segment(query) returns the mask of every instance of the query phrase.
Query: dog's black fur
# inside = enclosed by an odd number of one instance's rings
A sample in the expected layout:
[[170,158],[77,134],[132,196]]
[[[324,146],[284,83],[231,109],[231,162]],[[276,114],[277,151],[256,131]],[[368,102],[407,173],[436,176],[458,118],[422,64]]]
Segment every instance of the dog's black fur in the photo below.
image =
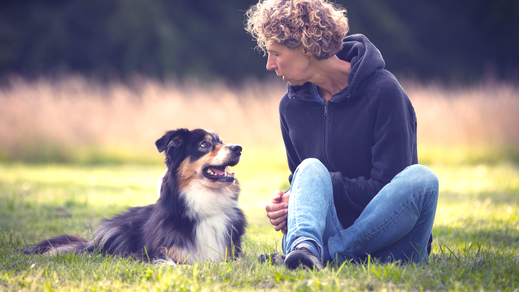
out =
[[241,238],[245,231],[246,220],[237,202],[239,190],[239,184],[232,173],[227,172],[227,167],[236,165],[239,161],[242,149],[239,145],[223,144],[215,133],[200,129],[190,131],[186,129],[169,131],[155,143],[159,152],[165,151],[165,161],[167,168],[160,185],[160,196],[156,204],[131,208],[126,212],[103,222],[95,233],[95,237],[89,241],[76,236],[64,235],[44,240],[31,248],[23,249],[25,253],[51,254],[74,252],[99,252],[106,255],[130,256],[145,261],[164,260],[188,264],[210,260],[217,261],[238,256],[241,252]]

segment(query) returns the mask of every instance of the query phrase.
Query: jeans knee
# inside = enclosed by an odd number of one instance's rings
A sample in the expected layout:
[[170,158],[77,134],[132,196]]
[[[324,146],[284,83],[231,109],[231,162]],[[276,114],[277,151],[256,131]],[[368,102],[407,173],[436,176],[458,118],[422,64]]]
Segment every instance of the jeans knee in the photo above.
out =
[[295,172],[292,182],[296,179],[300,182],[304,182],[311,185],[313,184],[320,185],[326,188],[332,188],[331,178],[330,174],[328,170],[321,161],[315,158],[307,158],[300,163]]
[[304,160],[303,160],[299,166],[298,165],[298,169],[300,169],[300,171],[308,171],[311,173],[322,173],[324,172],[329,173],[325,166],[324,165],[321,161],[315,158],[308,158]]
[[324,166],[320,160],[316,158],[306,158],[301,162],[300,166],[307,167],[305,166],[316,167],[324,167]]
[[438,179],[436,175],[432,170],[425,166],[420,164],[416,164],[408,167],[406,170],[410,173],[412,177],[412,182],[413,180],[418,187],[425,188],[429,190],[433,193],[437,195],[439,187],[439,183]]

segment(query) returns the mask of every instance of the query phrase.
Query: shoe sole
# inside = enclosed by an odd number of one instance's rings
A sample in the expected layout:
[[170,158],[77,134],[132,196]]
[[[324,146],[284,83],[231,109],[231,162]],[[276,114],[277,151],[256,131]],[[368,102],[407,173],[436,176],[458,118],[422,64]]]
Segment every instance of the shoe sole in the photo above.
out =
[[312,260],[308,258],[306,254],[303,252],[295,251],[291,253],[289,257],[285,258],[285,266],[290,269],[294,270],[300,267],[311,270],[315,268],[319,270],[320,270],[318,266],[317,268],[316,266]]

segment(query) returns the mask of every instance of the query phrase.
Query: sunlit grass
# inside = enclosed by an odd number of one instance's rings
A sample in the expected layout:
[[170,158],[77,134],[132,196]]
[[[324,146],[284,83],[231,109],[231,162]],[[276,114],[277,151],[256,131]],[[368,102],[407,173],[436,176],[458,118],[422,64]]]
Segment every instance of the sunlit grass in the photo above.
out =
[[435,223],[435,227],[438,237],[438,242],[451,248],[457,249],[472,245],[477,245],[486,248],[506,251],[516,256],[519,243],[519,170],[516,164],[505,164],[495,165],[439,166],[432,167],[438,175],[440,182],[440,204],[438,208]]
[[70,290],[89,291],[97,289],[122,290],[200,291],[261,290],[277,291],[284,290],[330,291],[347,290],[494,290],[519,289],[518,247],[519,241],[519,169],[516,164],[509,163],[452,165],[436,164],[429,165],[437,174],[440,180],[440,197],[434,229],[434,241],[430,264],[421,266],[378,263],[374,261],[360,265],[348,263],[342,266],[330,266],[322,272],[289,271],[284,268],[259,264],[255,258],[261,252],[279,252],[281,235],[271,230],[263,208],[275,189],[285,189],[287,173],[282,150],[244,150],[242,162],[233,169],[241,183],[240,203],[249,221],[244,243],[244,256],[236,262],[203,264],[190,267],[168,267],[143,264],[127,259],[108,259],[101,256],[67,255],[49,258],[16,254],[13,250],[47,237],[65,232],[90,237],[93,228],[103,218],[112,216],[130,206],[149,204],[156,200],[155,182],[165,168],[159,163],[151,165],[107,165],[93,166],[0,164],[0,264],[0,285],[9,290]]

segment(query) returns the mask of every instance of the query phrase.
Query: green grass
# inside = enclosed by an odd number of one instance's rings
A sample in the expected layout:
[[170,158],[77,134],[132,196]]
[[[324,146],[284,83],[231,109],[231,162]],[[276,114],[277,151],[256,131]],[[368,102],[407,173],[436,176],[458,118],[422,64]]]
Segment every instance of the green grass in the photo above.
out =
[[123,258],[107,258],[97,255],[60,255],[53,257],[18,254],[15,250],[50,236],[66,232],[87,237],[92,234],[92,230],[102,219],[123,211],[127,207],[153,203],[156,199],[155,183],[165,168],[160,164],[43,165],[6,163],[0,165],[0,290],[7,291],[248,291],[305,291],[426,290],[471,291],[476,290],[519,291],[519,167],[503,159],[498,161],[476,160],[466,164],[429,162],[428,166],[436,172],[440,180],[440,199],[433,233],[435,239],[429,265],[382,264],[372,260],[363,264],[346,263],[340,266],[329,266],[320,272],[291,271],[281,267],[260,264],[255,258],[262,252],[279,252],[281,235],[270,228],[263,208],[275,189],[287,189],[286,178],[288,173],[282,151],[245,151],[243,161],[233,169],[240,181],[242,190],[240,202],[250,223],[243,244],[244,256],[236,261],[220,263],[208,263],[191,266],[175,267],[146,264]]

